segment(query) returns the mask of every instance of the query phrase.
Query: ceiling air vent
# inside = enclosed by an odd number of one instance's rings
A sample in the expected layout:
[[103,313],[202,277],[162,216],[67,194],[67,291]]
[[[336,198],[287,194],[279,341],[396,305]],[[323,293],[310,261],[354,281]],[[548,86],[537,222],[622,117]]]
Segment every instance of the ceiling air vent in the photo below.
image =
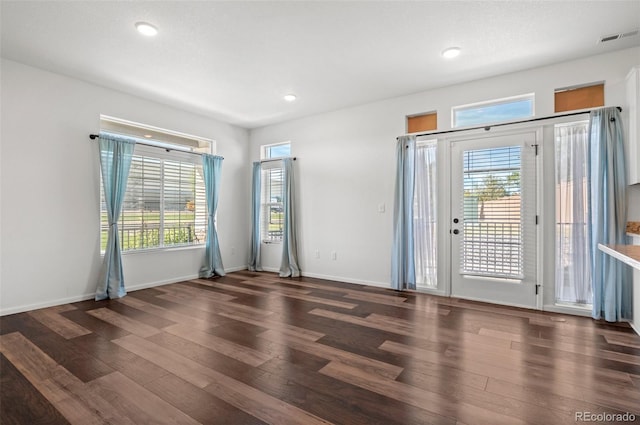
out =
[[602,43],[620,39],[634,36],[638,35],[639,31],[640,30],[632,30],[634,31],[630,31],[623,33],[611,35],[601,37],[601,38],[598,43]]

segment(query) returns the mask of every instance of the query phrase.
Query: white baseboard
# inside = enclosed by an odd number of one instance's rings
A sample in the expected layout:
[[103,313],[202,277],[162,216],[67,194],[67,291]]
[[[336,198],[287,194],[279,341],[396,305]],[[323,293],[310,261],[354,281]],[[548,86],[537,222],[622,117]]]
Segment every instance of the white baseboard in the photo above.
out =
[[248,270],[248,266],[246,265],[242,265],[244,266],[239,266],[227,268],[224,269],[225,273],[229,273],[239,271]]
[[54,300],[12,307],[0,310],[0,316],[10,315],[49,307],[67,304],[92,299],[95,297],[95,293],[90,294],[85,294],[77,296],[62,298]]
[[635,325],[634,322],[629,322],[630,325],[633,330],[640,336],[640,327]]
[[[34,310],[93,299],[96,296],[94,292],[89,294],[85,294],[37,303],[23,305],[0,310],[0,316],[19,313]],[[390,288],[390,284],[386,282],[381,282],[371,281],[313,273],[301,272],[302,276],[341,282],[351,283],[386,288]],[[183,276],[159,281],[149,282],[132,285],[126,287],[127,292],[135,291],[195,279],[199,278],[198,274],[190,274],[192,275]],[[236,271],[247,270],[248,266],[244,265],[235,267],[225,268],[225,273],[230,273]],[[264,268],[263,271],[279,273],[279,268]]]
[[200,275],[198,273],[180,277],[179,277],[158,281],[144,283],[135,285],[127,286],[126,288],[127,292],[145,289],[175,283],[190,280],[197,279]]
[[[89,294],[85,294],[37,303],[23,305],[0,310],[0,316],[2,316],[40,309],[93,299],[95,297],[95,293],[91,293]],[[160,281],[149,282],[128,286],[126,287],[126,291],[129,292],[175,283],[183,281],[192,280],[198,278],[198,274],[184,276]],[[229,271],[235,271],[243,269],[247,267],[242,267],[235,269],[229,269]]]
[[591,317],[591,309],[586,309],[574,307],[558,305],[543,305],[543,311],[558,313],[578,316],[587,317]]
[[262,271],[268,272],[279,273],[279,268],[262,267]]

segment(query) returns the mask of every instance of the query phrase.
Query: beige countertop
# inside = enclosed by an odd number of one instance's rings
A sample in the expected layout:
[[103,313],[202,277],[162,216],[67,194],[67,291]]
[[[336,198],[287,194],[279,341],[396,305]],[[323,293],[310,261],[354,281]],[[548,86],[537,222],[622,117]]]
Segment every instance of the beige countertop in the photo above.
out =
[[640,270],[640,245],[608,245],[598,244],[598,248],[602,251],[639,270]]

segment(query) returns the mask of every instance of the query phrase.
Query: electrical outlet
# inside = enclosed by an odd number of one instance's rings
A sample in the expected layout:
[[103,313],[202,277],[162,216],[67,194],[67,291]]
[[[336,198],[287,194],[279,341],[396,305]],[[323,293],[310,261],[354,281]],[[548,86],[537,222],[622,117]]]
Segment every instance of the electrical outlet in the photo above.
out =
[[320,258],[320,252],[317,248],[315,251],[315,258],[318,259]]
[[331,259],[333,260],[337,260],[337,253],[336,251],[332,251],[331,254]]
[[378,205],[378,212],[380,213],[384,213],[386,209],[386,207],[385,203],[382,203]]
[[231,250],[231,255],[235,255],[236,253],[236,251],[235,247],[232,247]]

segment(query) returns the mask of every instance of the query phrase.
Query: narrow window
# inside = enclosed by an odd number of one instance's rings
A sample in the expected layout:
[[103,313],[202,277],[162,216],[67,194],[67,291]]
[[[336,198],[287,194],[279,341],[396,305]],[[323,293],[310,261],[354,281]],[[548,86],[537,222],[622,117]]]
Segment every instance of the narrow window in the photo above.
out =
[[513,121],[513,120],[530,118],[534,116],[534,94],[526,94],[528,95],[518,96],[459,106],[452,108],[452,124],[453,128],[474,126]]
[[261,207],[261,238],[264,243],[278,243],[282,242],[283,228],[283,171],[282,162],[276,160],[291,156],[291,144],[288,142],[275,144],[262,146],[261,153],[261,157],[263,161],[262,170]]
[[556,89],[554,93],[555,112],[560,112],[584,109],[600,107],[604,106],[604,83],[600,82],[599,83]]
[[590,265],[591,242],[589,230],[590,219],[588,205],[590,187],[588,177],[589,173],[588,136],[588,121],[555,125],[555,138],[556,230],[555,234],[556,256],[555,274],[556,278],[556,303],[588,306],[592,303],[592,281]]
[[414,212],[414,242],[416,281],[417,287],[432,288],[437,288],[437,175],[437,141],[418,142],[416,148],[415,177]]
[[407,116],[407,133],[412,133],[421,132],[432,131],[437,129],[437,112],[431,112],[427,113],[409,116]]

